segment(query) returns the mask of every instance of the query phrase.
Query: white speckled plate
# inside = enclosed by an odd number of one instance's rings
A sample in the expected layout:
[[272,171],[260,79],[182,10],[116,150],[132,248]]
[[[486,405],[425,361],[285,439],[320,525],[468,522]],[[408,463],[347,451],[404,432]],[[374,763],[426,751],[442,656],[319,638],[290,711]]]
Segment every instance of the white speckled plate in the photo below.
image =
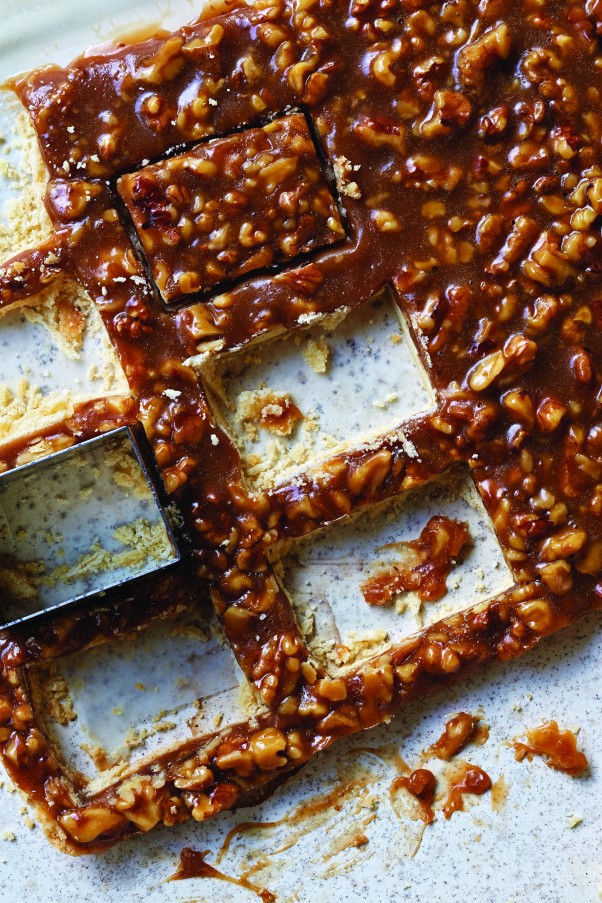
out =
[[[281,901],[316,903],[357,900],[379,903],[402,900],[408,903],[593,903],[602,899],[601,808],[602,727],[600,681],[602,670],[601,618],[593,616],[550,639],[518,661],[483,671],[457,687],[404,709],[392,724],[338,743],[295,776],[268,801],[254,809],[225,814],[202,825],[191,823],[138,838],[97,857],[68,858],[52,848],[28,817],[17,794],[11,793],[7,781],[0,789],[0,839],[0,874],[0,900],[57,903],[71,896],[80,903],[101,900],[105,903],[212,901],[242,903],[259,899],[253,891],[216,880],[198,879],[166,884],[184,846],[213,851],[207,860],[212,863],[227,832],[242,821],[285,822],[275,827],[261,827],[234,837],[218,868],[235,877],[253,867],[249,880],[268,889]],[[86,46],[149,23],[175,25],[195,16],[201,4],[183,0],[137,3],[126,0],[0,0],[0,77],[52,61],[65,62]],[[448,714],[461,710],[479,713],[490,726],[490,738],[484,746],[467,748],[464,755],[508,790],[494,809],[491,794],[480,797],[447,822],[441,815],[426,830],[415,856],[420,826],[388,792],[394,773],[390,751],[395,747],[415,767],[421,752],[440,734]],[[516,763],[510,741],[523,731],[553,717],[563,726],[579,728],[579,744],[590,760],[590,774],[577,780],[548,769],[542,761]],[[342,806],[336,809],[302,804],[341,786]]]

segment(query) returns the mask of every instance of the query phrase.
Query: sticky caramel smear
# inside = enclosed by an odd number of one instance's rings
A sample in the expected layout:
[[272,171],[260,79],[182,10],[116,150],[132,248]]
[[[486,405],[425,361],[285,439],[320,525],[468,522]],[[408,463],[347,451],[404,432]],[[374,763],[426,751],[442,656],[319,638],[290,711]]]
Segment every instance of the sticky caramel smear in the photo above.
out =
[[416,562],[408,567],[401,564],[394,564],[388,569],[378,571],[361,584],[361,590],[365,600],[368,604],[377,606],[384,605],[391,601],[395,595],[405,591],[415,591],[421,601],[435,601],[444,596],[447,590],[447,578],[459,553],[470,540],[467,523],[455,521],[443,516],[434,516],[427,522],[418,539],[404,543],[399,543],[400,550]]
[[466,746],[471,741],[481,745],[485,743],[488,737],[488,725],[480,725],[480,719],[476,716],[464,712],[460,712],[447,721],[444,731],[437,741],[427,750],[441,760],[448,761]]
[[117,30],[112,38],[112,43],[119,49],[123,48],[129,45],[145,41],[152,38],[165,38],[169,37],[169,32],[161,26],[159,22],[155,22],[123,31]]
[[575,734],[570,729],[560,730],[556,721],[550,721],[526,733],[526,742],[518,741],[514,742],[515,756],[516,761],[521,761],[526,757],[530,762],[534,755],[542,756],[549,767],[573,776],[579,775],[588,768],[588,761],[584,753],[577,749]]
[[355,747],[348,751],[347,755],[358,755],[362,754],[373,755],[384,764],[393,768],[401,774],[410,774],[411,768],[403,758],[395,745],[391,744],[384,744],[384,745],[373,747]]
[[166,880],[171,881],[193,878],[212,878],[224,881],[252,891],[265,903],[275,903],[277,898],[269,890],[254,885],[244,876],[237,878],[226,875],[205,861],[205,857],[210,854],[211,850],[198,851],[185,847],[180,853],[180,862],[175,873]]
[[501,812],[504,807],[508,797],[509,786],[503,774],[492,784],[491,791],[491,801],[492,809],[497,812]]
[[[356,826],[352,826],[338,837],[332,847],[322,856],[325,861],[347,850],[364,846],[369,843],[369,838]],[[374,814],[369,817],[368,824],[376,818],[376,817]]]
[[302,825],[302,830],[290,840],[285,847],[275,852],[279,852],[294,845],[298,839],[304,835],[308,829],[308,821],[314,817],[323,813],[333,812],[336,808],[340,809],[343,802],[357,791],[366,788],[366,781],[363,777],[337,783],[330,792],[315,795],[294,807],[277,821],[269,822],[243,822],[233,827],[226,836],[217,857],[219,864],[228,851],[234,837],[255,830],[269,829],[285,824],[293,826]]
[[481,795],[491,789],[492,785],[491,779],[481,768],[464,762],[463,772],[457,780],[453,781],[449,789],[448,797],[443,807],[443,813],[446,819],[449,819],[454,812],[464,810],[464,794]]
[[420,818],[426,825],[434,822],[435,816],[432,806],[434,802],[436,785],[435,775],[428,769],[419,768],[411,773],[408,777],[402,776],[395,778],[391,783],[389,792],[392,801],[397,788],[402,788],[406,790],[415,798],[419,805]]
[[490,733],[489,725],[479,721],[473,733],[471,740],[472,743],[477,746],[483,746],[488,741]]

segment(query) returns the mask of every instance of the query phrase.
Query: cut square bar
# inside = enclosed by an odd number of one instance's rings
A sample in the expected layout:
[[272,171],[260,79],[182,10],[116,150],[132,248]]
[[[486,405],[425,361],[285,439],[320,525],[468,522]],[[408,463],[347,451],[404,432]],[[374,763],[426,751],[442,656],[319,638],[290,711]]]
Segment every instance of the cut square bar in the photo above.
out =
[[164,299],[172,303],[188,294],[206,291],[243,275],[327,246],[346,237],[336,204],[323,172],[306,120],[302,114],[296,113],[277,119],[265,126],[205,143],[188,152],[124,176],[118,180],[118,190],[130,213],[151,268],[154,279]]

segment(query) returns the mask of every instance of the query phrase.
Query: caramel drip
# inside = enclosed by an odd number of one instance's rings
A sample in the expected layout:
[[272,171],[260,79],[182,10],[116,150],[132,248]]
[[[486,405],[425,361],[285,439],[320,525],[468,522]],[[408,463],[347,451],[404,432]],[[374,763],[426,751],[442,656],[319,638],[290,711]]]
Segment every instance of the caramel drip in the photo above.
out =
[[212,878],[224,881],[252,891],[265,903],[275,903],[277,897],[268,890],[254,885],[244,876],[237,878],[227,875],[205,861],[205,857],[210,854],[211,850],[199,851],[184,847],[180,853],[180,862],[175,873],[166,880],[170,881],[183,880],[194,878]]

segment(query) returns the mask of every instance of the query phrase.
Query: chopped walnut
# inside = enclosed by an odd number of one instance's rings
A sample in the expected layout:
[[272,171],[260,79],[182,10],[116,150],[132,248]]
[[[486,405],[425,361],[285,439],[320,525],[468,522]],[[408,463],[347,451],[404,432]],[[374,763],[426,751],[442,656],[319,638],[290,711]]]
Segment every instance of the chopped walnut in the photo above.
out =
[[479,721],[478,717],[461,712],[446,723],[444,732],[435,743],[428,750],[438,758],[448,761],[466,746],[474,737]]
[[251,424],[256,424],[263,429],[280,436],[285,437],[291,435],[297,424],[304,419],[303,415],[287,393],[265,389],[253,392],[241,393],[237,411],[238,417],[244,422]]
[[459,553],[470,542],[467,524],[454,521],[442,516],[434,516],[427,523],[417,540],[399,544],[413,562],[410,566],[395,565],[385,570],[379,570],[360,585],[365,599],[370,605],[385,605],[397,594],[406,591],[415,591],[421,601],[434,601],[442,597],[447,590],[446,579]]
[[507,24],[503,23],[486,31],[475,41],[464,46],[458,54],[458,69],[460,81],[464,87],[478,95],[482,93],[485,87],[488,72],[496,62],[507,58],[510,52],[512,42],[510,30]]

